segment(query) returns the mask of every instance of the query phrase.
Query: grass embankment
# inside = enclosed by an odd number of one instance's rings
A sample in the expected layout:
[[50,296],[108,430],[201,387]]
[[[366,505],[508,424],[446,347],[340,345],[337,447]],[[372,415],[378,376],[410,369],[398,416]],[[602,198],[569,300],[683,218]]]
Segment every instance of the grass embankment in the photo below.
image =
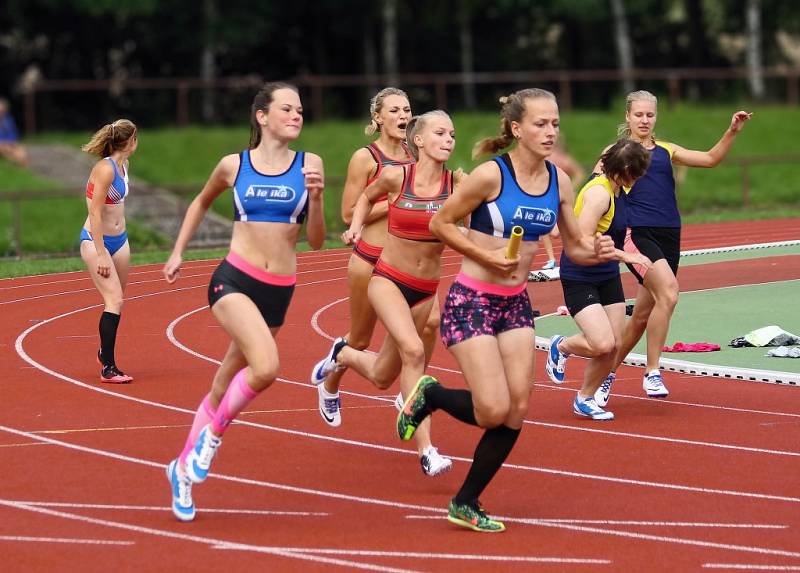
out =
[[[789,162],[755,165],[749,168],[750,207],[742,208],[742,170],[734,160],[748,156],[773,156],[800,152],[800,109],[788,107],[755,107],[753,119],[738,138],[726,162],[714,169],[690,169],[679,189],[680,203],[686,222],[800,216],[800,164]],[[134,176],[158,185],[198,191],[219,159],[247,146],[249,127],[195,127],[142,130],[139,149],[132,160],[131,170]],[[339,215],[341,188],[352,151],[370,141],[363,133],[363,121],[334,121],[307,124],[296,147],[316,152],[324,158],[328,183],[326,194],[326,216],[332,232],[341,229]],[[78,192],[74,198],[22,202],[23,250],[27,253],[76,251],[78,230],[85,217],[85,205]],[[729,123],[733,107],[680,106],[661,110],[657,130],[660,137],[688,148],[708,149],[717,141]],[[613,140],[623,114],[617,112],[573,111],[563,115],[561,130],[573,155],[584,165],[591,166],[604,146]],[[450,166],[470,170],[477,164],[469,157],[472,146],[479,138],[495,134],[498,128],[497,113],[460,113],[453,115],[458,141]],[[0,191],[34,191],[59,189],[57,183],[43,181],[0,160]],[[171,238],[159,237],[134,223],[129,226],[134,251],[146,248],[167,248]],[[9,253],[13,238],[12,203],[0,201],[0,254]],[[78,146],[88,140],[88,133],[51,133],[38,136],[35,141],[60,142]],[[222,214],[231,215],[232,201],[228,191],[213,207]],[[134,189],[130,200],[136,201]]]

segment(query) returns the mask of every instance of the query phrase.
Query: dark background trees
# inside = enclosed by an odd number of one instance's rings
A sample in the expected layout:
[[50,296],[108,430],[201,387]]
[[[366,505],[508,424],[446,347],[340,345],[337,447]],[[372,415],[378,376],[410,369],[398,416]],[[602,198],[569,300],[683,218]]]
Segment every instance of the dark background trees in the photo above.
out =
[[[416,0],[296,0],[285,2],[231,0],[4,0],[0,18],[0,92],[18,103],[26,82],[37,76],[49,79],[114,79],[169,77],[223,77],[253,74],[266,79],[284,79],[306,74],[339,74],[464,72],[467,86],[452,98],[455,106],[471,107],[494,99],[493,89],[469,84],[469,73],[490,71],[611,69],[619,67],[648,68],[700,68],[736,66],[746,64],[748,35],[755,37],[746,15],[758,11],[760,50],[751,51],[751,66],[800,65],[800,3],[765,0],[449,0],[423,2]],[[76,94],[49,100],[48,123],[72,128],[104,108],[146,110],[150,122],[168,122],[174,119],[174,95],[164,92]],[[239,94],[208,91],[196,94],[197,119],[225,121],[241,114]],[[325,91],[327,115],[363,115],[363,93],[366,87]],[[604,106],[623,89],[617,82],[575,90],[573,100],[579,105]],[[699,81],[687,88],[689,97],[740,97],[759,91],[709,87]],[[768,84],[763,96],[771,96]]]

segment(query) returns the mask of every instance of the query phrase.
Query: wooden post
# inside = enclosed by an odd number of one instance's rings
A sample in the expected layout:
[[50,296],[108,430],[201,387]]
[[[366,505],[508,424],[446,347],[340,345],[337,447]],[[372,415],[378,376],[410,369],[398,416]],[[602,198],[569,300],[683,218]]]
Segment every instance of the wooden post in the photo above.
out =
[[669,102],[670,107],[673,107],[679,103],[681,98],[680,93],[680,81],[678,77],[674,75],[670,75],[668,78],[668,82]]
[[749,167],[749,163],[747,159],[743,159],[741,163],[742,173],[742,203],[744,207],[750,207],[750,188]]
[[189,110],[188,95],[188,85],[184,82],[179,82],[176,89],[177,119],[178,126],[186,126],[189,122],[189,115],[188,108]]
[[794,106],[798,105],[798,74],[788,74],[787,77],[787,101],[788,105]]
[[566,74],[560,76],[559,85],[559,95],[558,99],[559,107],[566,110],[572,110],[572,103],[571,86],[569,78]]
[[435,82],[435,95],[436,105],[437,109],[447,110],[447,102],[446,85],[443,81],[439,80]]
[[25,132],[27,136],[36,133],[36,100],[35,96],[36,88],[37,87],[33,86],[25,93],[24,102]]
[[22,235],[21,197],[17,196],[13,201],[13,226],[14,230],[13,249],[14,256],[19,260],[22,256],[23,252]]
[[322,121],[324,114],[324,108],[323,91],[322,86],[318,83],[313,83],[311,88],[312,92],[312,113],[314,121]]

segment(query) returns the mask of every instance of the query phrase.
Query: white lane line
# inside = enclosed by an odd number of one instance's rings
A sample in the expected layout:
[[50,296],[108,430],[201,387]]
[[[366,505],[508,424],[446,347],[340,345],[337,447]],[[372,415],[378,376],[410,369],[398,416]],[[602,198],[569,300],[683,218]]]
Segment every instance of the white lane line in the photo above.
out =
[[800,566],[778,565],[739,564],[711,563],[704,563],[701,568],[712,569],[735,570],[768,571],[800,571]]
[[[746,546],[666,536],[646,534],[635,532],[575,525],[564,523],[559,523],[533,518],[516,518],[504,516],[494,516],[494,518],[507,522],[522,523],[530,525],[568,529],[568,530],[607,535],[640,540],[653,541],[660,543],[672,543],[709,548],[721,549],[761,554],[800,558],[800,552],[790,551],[752,546]],[[416,519],[437,519],[433,516],[419,515],[421,516],[412,516]]]
[[[605,481],[630,485],[636,485],[696,492],[749,497],[754,496],[759,498],[786,501],[800,502],[800,498],[779,496],[746,492],[670,484],[590,474],[523,465],[505,463],[504,467],[536,472]],[[278,428],[235,419],[234,423],[238,423],[271,429],[282,432],[293,433],[307,437],[345,442],[354,445],[391,451],[396,449],[387,446],[334,438],[313,434],[309,434],[283,428]],[[201,311],[205,307],[201,307],[176,318],[167,328],[167,337],[175,346],[191,355],[206,361],[219,365],[220,361],[202,354],[182,344],[174,335],[174,329],[178,322],[195,313]],[[278,381],[309,387],[310,385],[278,377]],[[450,456],[452,460],[472,463],[472,459],[456,456]],[[359,395],[369,399],[379,398],[366,395]],[[403,453],[414,453],[407,450],[396,450]],[[384,402],[387,398],[380,398]]]
[[[761,414],[796,418],[800,418],[800,413],[768,411],[744,408],[730,407],[679,401],[671,399],[661,401],[660,404],[679,405],[700,408],[751,414]],[[345,297],[333,301],[320,308],[312,315],[311,324],[313,330],[323,338],[333,341],[334,337],[323,330],[319,324],[320,316],[332,307],[349,299]],[[577,392],[577,389],[566,387],[557,387],[550,383],[536,383],[535,386],[544,389],[553,389],[572,392]],[[463,375],[460,370],[448,368],[430,364],[427,368],[459,375]],[[653,398],[615,393],[613,397],[647,401],[652,401]],[[618,381],[625,380],[630,380],[634,378],[617,378]],[[552,313],[541,316],[543,317],[552,316],[556,313]]]
[[[331,555],[386,557],[394,557],[408,559],[436,559],[499,562],[520,562],[541,563],[605,565],[612,562],[604,559],[543,557],[508,555],[464,554],[416,552],[361,550],[310,548],[304,552],[309,553]],[[217,549],[238,549],[234,546],[221,546]]]
[[[796,497],[689,486],[607,476],[539,467],[505,463],[505,467],[553,475],[590,479],[611,483],[685,491],[700,493],[799,503],[800,498]],[[195,411],[183,408],[119,393],[82,382],[50,369],[34,360],[25,352],[23,345],[25,338],[37,328],[54,321],[101,305],[92,305],[57,315],[33,325],[20,334],[15,343],[16,351],[22,359],[41,371],[59,379],[89,390],[147,405],[193,415]],[[408,455],[417,455],[410,450],[324,435],[315,434],[242,420],[234,420],[235,423],[302,437]],[[219,362],[187,348],[175,340],[179,348],[211,362]],[[304,384],[278,377],[278,381],[291,383],[311,388],[311,384]],[[451,456],[453,460],[471,463],[471,458]],[[148,293],[131,298],[141,298],[159,295],[164,293]],[[201,307],[183,315],[187,316],[193,312],[198,312],[205,307]]]
[[94,539],[70,538],[41,537],[21,536],[12,536],[0,535],[0,541],[21,542],[50,543],[76,544],[99,545],[121,545],[128,546],[136,544],[132,541],[121,541]]
[[245,548],[250,551],[270,554],[289,558],[367,570],[391,573],[401,573],[409,570],[385,567],[346,560],[329,558],[305,554],[303,548],[293,548],[273,547],[242,544],[209,537],[177,533],[171,531],[94,518],[51,509],[37,507],[9,500],[0,499],[0,505],[75,521],[98,525],[162,537],[204,544],[213,547],[232,544],[244,550]]
[[[171,512],[170,508],[166,506],[155,506],[111,504],[70,503],[66,502],[45,502],[25,500],[13,500],[23,504],[40,507],[86,509],[105,509],[139,511]],[[226,508],[207,508],[203,507],[202,512],[225,514],[298,516],[303,517],[322,517],[329,516],[329,513],[323,512],[290,511],[278,510],[261,510]]]
[[756,453],[760,453],[783,456],[800,457],[800,452],[798,452],[741,446],[712,442],[708,442],[634,433],[606,430],[568,425],[525,420],[525,423],[537,426],[593,433],[645,440],[649,440],[714,448]]
[[[618,437],[653,440],[684,445],[691,445],[748,452],[800,457],[800,453],[796,452],[758,448],[717,443],[632,433],[597,429],[592,428],[525,420],[524,423],[537,426],[612,435]],[[189,354],[198,358],[220,365],[220,361],[209,357],[195,351],[182,344],[173,333],[177,324],[189,316],[205,309],[207,307],[199,307],[176,318],[167,326],[166,333],[168,340],[180,349]],[[327,308],[347,299],[339,299],[318,310],[312,317],[312,323],[317,329],[316,317]],[[375,397],[361,394],[356,395],[369,399]],[[344,395],[353,393],[342,391]],[[284,379],[278,379],[284,382],[291,382]]]
[[[672,543],[754,553],[796,557],[800,557],[800,553],[760,547],[726,544],[676,537],[652,535],[632,532],[554,522],[538,519],[497,516],[501,520],[530,525],[616,536],[640,540]],[[445,510],[433,507],[313,489],[222,474],[212,474],[210,478],[284,491],[364,504],[437,514],[438,516],[431,515],[429,519],[440,519]],[[161,469],[165,468],[164,464],[143,459],[35,435],[21,430],[0,426],[0,430],[61,446],[70,449],[113,459]],[[19,502],[0,499],[0,504],[63,517],[67,516],[92,523],[113,524],[134,530],[146,532],[161,531],[148,528],[120,524],[37,507]],[[172,533],[171,536],[190,540],[205,539],[192,536],[181,536]],[[260,551],[271,553],[277,552],[276,548],[266,548]],[[215,545],[231,543],[219,540]],[[252,546],[233,543],[243,548]],[[296,551],[308,551],[303,548]],[[285,547],[279,551],[286,552]]]
[[624,520],[592,520],[572,519],[550,518],[536,518],[542,521],[546,521],[552,523],[572,523],[592,525],[634,525],[647,526],[670,527],[734,528],[753,529],[788,529],[789,525],[773,524],[731,523],[714,523],[694,522],[646,521]]

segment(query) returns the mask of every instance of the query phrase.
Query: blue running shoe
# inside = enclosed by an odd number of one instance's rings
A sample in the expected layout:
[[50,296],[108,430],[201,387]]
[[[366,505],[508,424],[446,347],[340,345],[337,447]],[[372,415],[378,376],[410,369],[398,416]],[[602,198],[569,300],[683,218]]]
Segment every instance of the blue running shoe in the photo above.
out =
[[207,477],[210,469],[211,463],[222,441],[220,437],[214,436],[210,429],[210,425],[206,425],[201,431],[194,446],[187,456],[186,461],[186,474],[193,483],[202,483]]
[[664,383],[660,371],[656,370],[652,370],[643,377],[643,387],[648,397],[660,398],[669,396],[669,392]]
[[546,372],[553,383],[558,384],[562,384],[565,380],[565,366],[568,355],[562,352],[558,349],[558,345],[564,338],[564,336],[554,334],[550,341],[547,354]]
[[180,521],[185,522],[192,521],[195,517],[195,507],[193,503],[191,492],[192,484],[191,480],[186,475],[180,476],[177,470],[178,459],[174,459],[167,467],[166,472],[167,478],[171,485],[172,501],[172,511],[175,517]]
[[614,415],[612,412],[604,410],[597,405],[593,397],[584,399],[577,395],[573,404],[573,411],[578,415],[584,417],[588,417],[594,420],[600,420],[605,421],[614,419]]
[[340,337],[334,340],[328,354],[323,359],[316,363],[312,371],[311,378],[311,383],[318,386],[324,382],[328,375],[335,371],[337,368],[336,358],[343,347],[347,345],[346,338]]
[[555,268],[556,266],[556,260],[554,259],[550,259],[540,268],[543,270],[551,270]]
[[599,407],[604,407],[607,405],[610,398],[610,393],[612,385],[615,379],[615,373],[611,372],[604,380],[594,395],[595,401]]

